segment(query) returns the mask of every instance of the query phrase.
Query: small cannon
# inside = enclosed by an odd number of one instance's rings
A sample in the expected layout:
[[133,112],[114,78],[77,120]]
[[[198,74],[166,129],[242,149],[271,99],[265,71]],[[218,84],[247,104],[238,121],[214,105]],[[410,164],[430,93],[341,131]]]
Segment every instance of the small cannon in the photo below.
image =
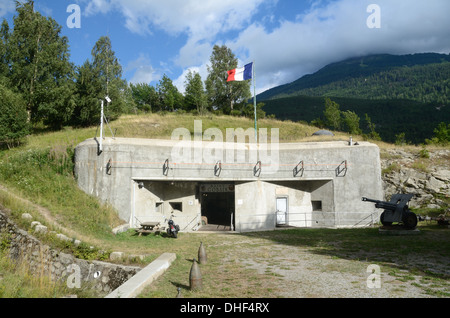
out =
[[414,195],[412,194],[394,194],[389,202],[385,202],[366,198],[362,198],[362,201],[367,202],[371,202],[375,203],[376,208],[385,209],[380,218],[381,223],[385,226],[390,226],[393,222],[403,223],[404,227],[408,230],[412,230],[416,228],[418,221],[417,215],[409,210],[408,204]]

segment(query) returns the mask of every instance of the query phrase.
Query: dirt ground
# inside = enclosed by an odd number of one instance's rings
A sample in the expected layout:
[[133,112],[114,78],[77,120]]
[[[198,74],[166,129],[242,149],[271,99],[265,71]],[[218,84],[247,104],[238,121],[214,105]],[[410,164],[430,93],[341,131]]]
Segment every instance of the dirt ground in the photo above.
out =
[[[238,248],[230,250],[224,261],[237,263],[262,275],[273,275],[277,277],[276,281],[271,281],[273,293],[267,297],[296,298],[423,298],[448,297],[450,290],[450,281],[439,280],[437,284],[428,278],[424,278],[421,274],[413,275],[409,270],[401,269],[392,270],[385,262],[381,265],[366,260],[367,256],[363,251],[359,257],[343,258],[319,253],[306,247],[290,246],[256,238],[235,243]],[[450,275],[450,268],[447,256],[439,262],[430,264],[430,270],[442,274]],[[408,263],[412,265],[427,266],[427,260],[417,255],[408,255]],[[371,269],[371,265],[379,266],[380,271],[376,272]],[[444,296],[439,292],[445,292]],[[427,292],[431,290],[435,292]]]

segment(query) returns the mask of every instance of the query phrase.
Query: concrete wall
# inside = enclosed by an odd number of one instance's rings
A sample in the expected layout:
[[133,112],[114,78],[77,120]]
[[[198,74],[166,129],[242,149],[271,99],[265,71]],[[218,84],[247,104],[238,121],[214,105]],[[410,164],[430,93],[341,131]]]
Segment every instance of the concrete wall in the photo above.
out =
[[137,139],[107,139],[103,140],[103,152],[99,154],[97,141],[91,138],[77,146],[75,154],[75,171],[80,188],[115,207],[123,220],[134,226],[138,224],[136,220],[149,221],[153,218],[167,217],[173,208],[170,203],[181,203],[183,212],[174,211],[176,221],[183,230],[190,231],[199,223],[201,212],[201,202],[198,189],[202,182],[223,183],[235,183],[235,228],[239,232],[274,229],[276,222],[276,197],[288,196],[290,225],[304,227],[337,227],[366,226],[378,221],[378,212],[373,205],[361,201],[363,196],[381,200],[384,198],[382,186],[379,147],[362,141],[356,146],[349,146],[347,142],[328,142],[262,145],[246,144]]

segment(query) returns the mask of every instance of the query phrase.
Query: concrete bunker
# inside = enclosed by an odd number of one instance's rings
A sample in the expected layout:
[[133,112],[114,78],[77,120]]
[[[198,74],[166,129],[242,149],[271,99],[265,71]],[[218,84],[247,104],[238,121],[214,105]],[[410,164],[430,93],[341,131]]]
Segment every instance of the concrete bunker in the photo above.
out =
[[[361,201],[362,196],[382,199],[384,195],[381,178],[381,166],[378,146],[362,141],[358,146],[350,146],[348,142],[332,142],[281,144],[270,150],[278,155],[276,160],[269,160],[260,153],[255,156],[249,153],[253,147],[247,144],[223,143],[220,155],[209,161],[194,159],[195,153],[206,149],[211,153],[211,143],[187,143],[192,149],[192,158],[184,161],[176,160],[174,152],[180,141],[139,139],[116,139],[106,138],[103,144],[103,151],[99,153],[97,140],[90,139],[77,146],[75,153],[75,171],[80,188],[86,192],[113,206],[118,212],[120,217],[132,227],[137,227],[144,222],[162,221],[172,215],[183,232],[201,231],[206,228],[240,232],[270,230],[283,226],[304,227],[356,227],[369,226],[379,221],[379,210]],[[230,159],[228,150],[235,154],[237,149],[244,149],[247,153],[241,157],[246,160],[239,162],[236,155]],[[252,146],[258,151],[260,146]]]

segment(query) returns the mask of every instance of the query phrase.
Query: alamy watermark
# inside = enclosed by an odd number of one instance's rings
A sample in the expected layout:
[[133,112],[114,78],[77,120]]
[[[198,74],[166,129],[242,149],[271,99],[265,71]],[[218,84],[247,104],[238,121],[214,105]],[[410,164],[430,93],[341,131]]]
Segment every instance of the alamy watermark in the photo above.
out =
[[[82,277],[81,269],[79,265],[75,264],[70,264],[67,268],[67,273],[69,274],[67,278],[66,284],[69,289],[81,289]],[[89,281],[91,278],[95,279],[95,280],[100,278],[102,274],[100,270],[95,272],[93,270],[95,265],[91,264],[90,264],[89,268],[89,272],[87,276],[85,277],[85,281]]]
[[375,4],[370,4],[367,8],[367,13],[370,13],[366,23],[368,28],[373,29],[380,29],[381,27],[381,8],[379,5]]
[[251,164],[255,165],[259,162],[265,166],[265,173],[271,174],[276,173],[279,169],[279,128],[271,128],[270,139],[268,143],[268,129],[262,128],[257,131],[251,127],[245,130],[242,128],[227,128],[225,134],[218,128],[212,128],[206,129],[203,133],[203,122],[197,119],[194,123],[194,133],[193,138],[188,128],[178,128],[173,131],[171,139],[178,142],[173,148],[171,152],[171,156],[174,163],[185,164],[209,164],[213,165],[219,162],[225,164]]
[[367,279],[366,283],[368,288],[371,289],[380,289],[381,287],[381,271],[380,266],[373,264],[372,264],[367,267],[367,273],[370,274]]
[[66,13],[71,13],[68,17],[66,23],[68,28],[73,29],[73,28],[77,28],[77,29],[81,28],[81,9],[79,5],[75,4],[70,4],[67,8]]

